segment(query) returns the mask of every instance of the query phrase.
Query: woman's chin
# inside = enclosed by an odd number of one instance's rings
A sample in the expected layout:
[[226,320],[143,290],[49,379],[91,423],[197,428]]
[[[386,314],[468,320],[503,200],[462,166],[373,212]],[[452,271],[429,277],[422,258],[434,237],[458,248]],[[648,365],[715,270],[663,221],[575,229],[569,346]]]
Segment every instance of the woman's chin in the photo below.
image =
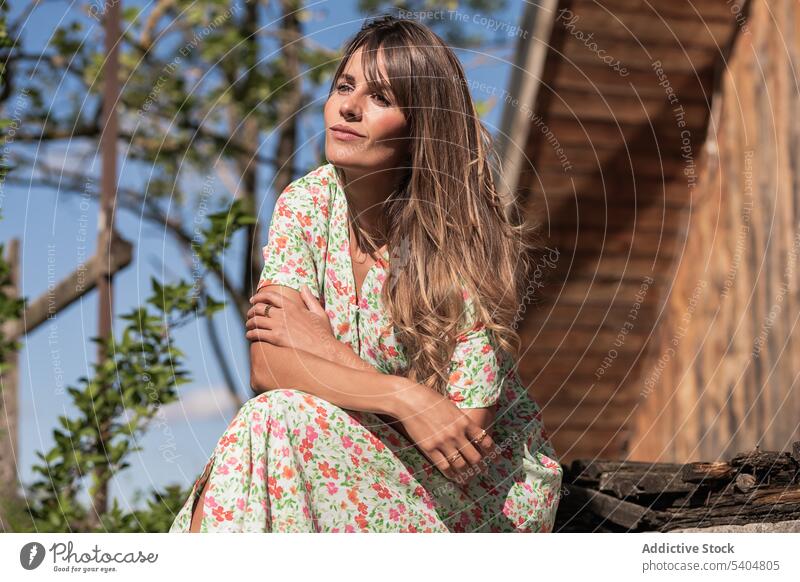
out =
[[326,145],[326,159],[330,162],[338,166],[345,168],[350,167],[354,168],[364,166],[364,161],[369,158],[369,153],[368,148],[361,146],[336,143]]

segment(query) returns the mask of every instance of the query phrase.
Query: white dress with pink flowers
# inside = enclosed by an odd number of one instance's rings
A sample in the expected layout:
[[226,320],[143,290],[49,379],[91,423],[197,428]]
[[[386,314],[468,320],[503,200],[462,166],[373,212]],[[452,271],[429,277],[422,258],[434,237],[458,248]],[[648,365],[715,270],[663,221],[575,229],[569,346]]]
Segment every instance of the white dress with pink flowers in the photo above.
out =
[[[194,501],[209,480],[201,526],[202,532],[547,532],[553,529],[563,472],[543,425],[540,408],[521,383],[508,355],[499,349],[488,330],[479,322],[460,337],[450,367],[449,398],[460,408],[486,407],[498,402],[497,419],[491,430],[494,442],[503,448],[491,462],[489,471],[460,485],[448,479],[405,437],[372,413],[344,409],[292,386],[267,392],[245,402],[224,432],[186,502],[172,524],[170,532],[188,532]],[[272,283],[298,289],[305,283],[325,306],[336,338],[349,344],[362,358],[384,373],[402,375],[408,364],[403,346],[398,342],[380,293],[389,271],[388,252],[367,272],[359,302],[356,298],[350,251],[347,201],[332,164],[327,163],[291,183],[278,198],[263,253],[264,265],[258,288]]]

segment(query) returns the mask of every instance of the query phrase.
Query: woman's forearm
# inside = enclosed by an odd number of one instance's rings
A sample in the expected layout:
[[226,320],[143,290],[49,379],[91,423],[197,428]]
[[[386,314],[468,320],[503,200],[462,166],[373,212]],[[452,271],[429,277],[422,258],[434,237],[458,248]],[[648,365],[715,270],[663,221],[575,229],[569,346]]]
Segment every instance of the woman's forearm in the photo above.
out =
[[[346,366],[355,369],[374,374],[385,374],[376,368],[357,354],[347,342],[336,340],[331,349],[329,360]],[[377,416],[387,424],[410,440],[412,440],[398,418],[387,413],[376,413]]]
[[353,358],[342,358],[343,363],[332,361],[304,351],[257,341],[250,344],[251,371],[251,387],[257,393],[280,388],[295,388],[315,395],[342,408],[388,415],[396,418],[414,409],[413,401],[418,395],[420,386],[401,376],[381,373],[353,353]]
[[[353,397],[356,404],[348,406],[324,396],[322,391],[317,392],[314,386],[318,383],[313,380],[311,387],[303,390],[319,396],[341,407],[353,410],[361,410],[373,412],[386,423],[413,443],[413,441],[401,422],[403,411],[409,409],[410,393],[405,393],[395,397],[389,396],[388,399],[395,398],[400,400],[389,403],[393,411],[377,411],[364,408],[364,403],[360,402],[357,396]],[[375,375],[385,377],[377,383],[386,382],[386,378],[398,380],[403,385],[403,378],[385,374],[358,356],[348,344],[337,340],[327,361],[372,375],[373,377],[368,379],[370,396],[375,394]],[[472,420],[491,433],[497,407],[497,405],[488,408],[462,409]],[[303,361],[308,357],[318,360],[327,360],[301,350],[294,350],[296,358]],[[273,388],[277,386],[285,386],[280,381],[276,381],[272,375],[276,372],[280,375],[281,371],[272,366],[268,374],[272,379]],[[264,391],[255,388],[260,383],[258,377],[254,378],[251,372],[251,383],[257,392]],[[255,361],[253,348],[251,345],[251,363]],[[284,349],[292,349],[278,347],[267,343],[271,348]],[[266,342],[256,342],[252,345],[263,344]],[[414,410],[416,405],[411,404],[410,409]],[[373,402],[369,400],[365,405],[369,405]],[[324,389],[327,393],[330,388]],[[406,386],[414,383],[408,382]]]
[[349,344],[335,339],[329,360],[346,366],[352,368],[372,373],[382,374],[383,373],[358,355]]

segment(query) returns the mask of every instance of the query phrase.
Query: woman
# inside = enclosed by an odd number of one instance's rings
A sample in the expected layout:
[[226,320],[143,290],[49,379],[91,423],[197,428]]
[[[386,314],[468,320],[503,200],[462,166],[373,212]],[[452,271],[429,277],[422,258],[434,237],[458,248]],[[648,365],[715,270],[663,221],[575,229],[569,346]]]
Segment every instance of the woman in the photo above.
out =
[[563,474],[542,423],[540,409],[518,379],[511,354],[520,349],[515,320],[527,266],[527,229],[512,222],[494,187],[487,157],[492,141],[476,114],[459,61],[441,39],[421,24],[388,16],[366,24],[348,45],[334,78],[324,112],[327,163],[291,183],[278,197],[263,255],[265,263],[246,323],[251,343],[251,385],[258,395],[244,404],[224,434],[169,531],[292,531],[551,532]]

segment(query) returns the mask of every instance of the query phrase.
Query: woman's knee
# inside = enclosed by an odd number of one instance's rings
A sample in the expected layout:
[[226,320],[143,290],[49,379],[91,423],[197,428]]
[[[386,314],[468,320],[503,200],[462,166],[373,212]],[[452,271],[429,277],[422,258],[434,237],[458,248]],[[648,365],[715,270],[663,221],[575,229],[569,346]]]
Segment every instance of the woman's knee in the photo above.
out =
[[338,424],[354,422],[341,408],[315,395],[296,389],[275,389],[259,395],[247,401],[239,412],[248,422],[277,421],[285,423],[287,427],[293,429],[311,426],[320,431],[320,436],[328,435],[330,424]]
[[258,395],[248,400],[241,408],[246,411],[257,410],[264,412],[272,412],[297,410],[303,402],[307,401],[310,395],[299,390],[293,389],[273,389]]

